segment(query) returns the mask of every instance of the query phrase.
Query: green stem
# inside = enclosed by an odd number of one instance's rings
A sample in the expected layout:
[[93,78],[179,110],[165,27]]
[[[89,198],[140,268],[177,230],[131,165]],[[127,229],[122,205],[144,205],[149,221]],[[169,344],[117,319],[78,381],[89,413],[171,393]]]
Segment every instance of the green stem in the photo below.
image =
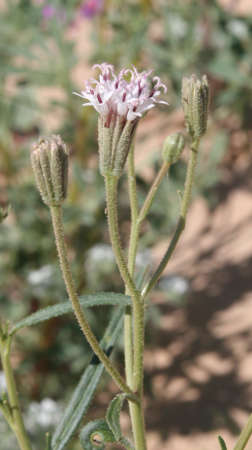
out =
[[[107,175],[105,178],[107,205],[108,221],[111,241],[118,267],[125,284],[126,292],[130,294],[132,299],[133,313],[133,341],[132,338],[132,311],[128,308],[126,312],[124,324],[125,326],[124,332],[125,344],[125,363],[127,380],[133,391],[139,395],[140,402],[136,403],[129,402],[135,446],[136,450],[146,450],[146,446],[144,424],[142,402],[143,363],[144,327],[144,309],[138,292],[132,278],[133,274],[131,275],[127,266],[121,244],[119,231],[117,203],[117,193],[118,179],[112,175]],[[134,196],[133,202],[134,206],[133,216],[135,221],[136,207],[136,192],[134,187],[130,194]],[[131,182],[135,183],[131,177]]]
[[[132,277],[134,276],[136,256],[139,239],[140,228],[150,209],[157,191],[161,182],[166,174],[169,166],[165,161],[160,169],[160,170],[151,187],[139,214],[138,213],[138,208],[136,190],[136,181],[134,163],[134,149],[132,148],[129,155],[128,174],[129,193],[131,210],[131,228],[128,261],[128,269]],[[136,374],[138,371],[138,377],[134,378],[137,384],[141,398],[139,408],[134,405],[130,405],[130,412],[135,442],[144,442],[145,430],[143,410],[142,400],[143,390],[143,362],[144,340],[144,307],[142,303],[140,310],[136,311],[135,326],[138,327],[138,333],[141,332],[142,336],[140,341],[142,345],[139,350],[142,355],[141,365],[139,365],[140,361],[135,352],[134,363],[134,368]],[[129,364],[128,346],[127,341],[129,335],[128,322],[128,316],[125,320],[125,335],[126,371],[127,374],[127,367]],[[139,429],[142,434],[138,437]],[[146,442],[144,444],[146,447]]]
[[157,191],[160,185],[170,166],[170,164],[164,161],[153,183],[143,204],[138,217],[137,222],[141,224],[146,217],[150,209]]
[[67,251],[64,237],[64,233],[62,219],[62,210],[61,206],[51,206],[50,208],[52,220],[58,254],[61,268],[67,291],[73,306],[74,313],[82,331],[92,349],[121,390],[126,393],[134,395],[132,391],[101,348],[95,336],[92,331],[81,307],[79,301],[74,284],[67,255]]
[[251,414],[246,425],[241,432],[241,433],[237,442],[234,448],[234,450],[243,450],[252,434],[252,414]]
[[[166,162],[164,162],[161,167],[156,178],[155,179],[150,189],[143,205],[138,215],[135,220],[132,224],[129,249],[129,260],[130,264],[129,267],[130,273],[134,273],[137,250],[139,239],[139,235],[141,226],[149,211],[153,202],[155,195],[159,187],[161,182],[166,174],[168,169],[170,165]],[[135,192],[133,186],[131,189],[133,191],[132,198]]]
[[133,304],[140,301],[140,296],[138,291],[128,270],[123,251],[120,238],[118,221],[117,202],[117,197],[118,177],[108,174],[105,178],[106,193],[107,205],[108,223],[109,227],[111,242],[114,253],[121,276],[123,280],[128,291],[132,298]]
[[[134,146],[132,145],[128,158],[128,183],[131,214],[131,221],[130,240],[128,256],[128,270],[131,276],[134,276],[135,257],[133,244],[135,233],[135,227],[138,214],[138,206],[136,188],[136,183],[134,161]],[[124,341],[125,363],[126,378],[127,382],[132,389],[134,385],[133,372],[134,368],[133,353],[134,344],[133,343],[132,327],[133,323],[132,311],[132,307],[127,307],[124,318]],[[144,437],[144,426],[140,422],[140,418],[142,414],[142,403],[136,407],[130,400],[129,403],[129,409],[135,445],[144,439],[140,436],[139,438],[139,429],[142,430],[142,434]],[[126,294],[128,293],[126,288]]]
[[134,446],[135,450],[147,450],[147,447],[145,433],[145,427],[143,409],[143,405],[142,394],[139,403],[135,403],[129,402],[130,415],[134,440]]
[[24,426],[21,411],[16,385],[12,368],[10,361],[11,335],[5,337],[1,337],[0,342],[1,360],[3,369],[5,376],[7,388],[9,402],[10,414],[10,419],[8,422],[16,436],[18,442],[21,450],[32,450],[30,442]]
[[134,148],[133,145],[129,153],[128,160],[128,184],[130,204],[131,214],[131,225],[129,246],[128,259],[128,270],[132,277],[134,277],[135,265],[139,232],[139,228],[137,224],[138,216],[138,206],[136,184],[136,180],[134,162]]
[[[133,349],[132,328],[132,307],[128,306],[125,311],[124,318],[124,342],[125,364],[126,380],[131,389],[133,386]],[[126,292],[127,294],[127,289]]]
[[197,161],[198,151],[200,141],[199,137],[192,142],[191,147],[191,153],[187,171],[185,183],[184,191],[181,204],[181,216],[185,219],[187,218],[186,217],[191,197],[192,188],[194,180],[195,173]]
[[200,139],[196,139],[191,145],[191,151],[186,177],[183,196],[182,198],[180,210],[180,216],[172,239],[158,267],[153,275],[151,279],[147,284],[142,291],[142,298],[145,298],[152,288],[154,287],[165,268],[173,253],[175,249],[181,234],[185,227],[187,213],[191,196],[192,188],[195,172],[197,160],[198,150]]
[[113,249],[119,270],[124,281],[127,292],[130,294],[133,306],[133,331],[134,353],[134,362],[133,379],[134,391],[138,392],[141,385],[142,374],[143,344],[143,333],[144,329],[143,320],[143,306],[141,301],[140,294],[136,287],[128,270],[125,259],[120,240],[118,220],[117,203],[117,194],[118,178],[112,175],[106,175],[105,179],[107,203],[107,207],[108,221],[111,241]]

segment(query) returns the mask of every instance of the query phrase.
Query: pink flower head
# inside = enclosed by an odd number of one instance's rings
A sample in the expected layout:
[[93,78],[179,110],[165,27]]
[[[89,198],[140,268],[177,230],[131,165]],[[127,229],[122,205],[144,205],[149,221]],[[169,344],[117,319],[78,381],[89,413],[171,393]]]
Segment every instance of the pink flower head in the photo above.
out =
[[80,94],[74,93],[87,101],[82,106],[93,106],[100,115],[104,118],[108,127],[113,118],[119,116],[127,121],[135,121],[141,117],[145,113],[157,104],[166,104],[168,103],[159,99],[162,89],[165,93],[167,90],[166,86],[161,82],[159,76],[151,77],[151,71],[138,72],[134,65],[132,69],[122,69],[116,76],[113,65],[106,63],[93,65],[93,69],[99,68],[100,74],[98,80],[92,78],[87,81],[85,85],[85,89]]

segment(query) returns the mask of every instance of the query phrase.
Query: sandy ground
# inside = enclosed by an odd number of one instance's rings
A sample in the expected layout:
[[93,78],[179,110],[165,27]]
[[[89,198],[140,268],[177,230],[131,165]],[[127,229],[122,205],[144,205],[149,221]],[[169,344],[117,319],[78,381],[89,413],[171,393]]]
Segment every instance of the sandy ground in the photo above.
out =
[[[185,308],[177,309],[161,303],[161,330],[157,338],[159,343],[146,351],[146,363],[147,381],[151,376],[151,386],[146,409],[150,449],[165,448],[179,449],[183,448],[192,449],[198,446],[207,450],[217,447],[217,435],[220,434],[227,439],[228,448],[235,443],[235,435],[245,423],[252,407],[252,386],[251,382],[252,360],[252,336],[251,327],[252,305],[252,284],[251,280],[252,258],[252,201],[251,165],[238,167],[233,174],[231,182],[222,187],[221,201],[212,215],[203,199],[196,200],[190,210],[186,229],[169,266],[166,272],[180,274],[190,280],[192,291]],[[163,253],[164,245],[160,244],[155,253],[157,259]]]

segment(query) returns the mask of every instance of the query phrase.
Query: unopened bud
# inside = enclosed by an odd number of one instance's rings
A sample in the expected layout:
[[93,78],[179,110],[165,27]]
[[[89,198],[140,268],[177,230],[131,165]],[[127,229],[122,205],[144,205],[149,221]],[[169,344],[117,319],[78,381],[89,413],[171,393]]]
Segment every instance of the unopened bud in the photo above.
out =
[[209,103],[209,89],[208,80],[205,74],[200,81],[194,74],[189,78],[183,78],[182,83],[182,102],[185,118],[187,129],[192,138],[198,138],[202,136],[205,132],[207,127],[208,109]]
[[31,153],[31,161],[35,177],[36,183],[44,203],[50,206],[59,206],[64,200],[67,194],[68,172],[68,159],[69,153],[66,145],[58,134],[50,137],[40,139],[33,147]]
[[185,140],[183,134],[179,132],[177,132],[167,137],[164,142],[163,147],[162,154],[163,160],[170,164],[173,164],[177,162],[180,157],[185,146]]

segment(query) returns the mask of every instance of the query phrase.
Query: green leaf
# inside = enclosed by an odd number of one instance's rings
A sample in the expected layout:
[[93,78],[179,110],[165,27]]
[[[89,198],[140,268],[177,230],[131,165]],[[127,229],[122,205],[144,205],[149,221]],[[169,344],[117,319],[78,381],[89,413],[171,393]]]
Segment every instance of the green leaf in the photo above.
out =
[[106,419],[108,424],[115,437],[116,441],[118,441],[121,439],[122,435],[120,424],[120,414],[124,401],[127,396],[125,393],[121,393],[114,397],[110,403],[108,409],[107,408]]
[[116,441],[121,443],[127,450],[133,450],[134,448],[130,442],[125,438],[123,436],[121,431],[120,422],[120,415],[122,407],[124,402],[128,395],[124,393],[120,393],[111,401],[107,410],[106,416],[106,420],[108,425],[114,436]]
[[121,437],[120,441],[121,445],[122,445],[128,450],[135,450],[135,448],[129,440],[123,437]]
[[[28,326],[32,326],[55,317],[72,312],[73,310],[71,302],[69,301],[47,307],[36,312],[17,322],[11,329],[10,334],[13,334],[20,329]],[[101,293],[91,294],[80,296],[80,302],[81,306],[85,307],[89,307],[109,305],[117,305],[126,306],[131,304],[130,297],[126,296],[122,294],[102,292]]]
[[97,420],[90,422],[84,426],[80,434],[80,442],[84,450],[94,450],[98,448],[105,449],[105,443],[111,443],[115,442],[114,436],[107,423],[105,419],[97,419]]
[[221,448],[221,450],[227,450],[226,444],[224,440],[221,436],[218,436],[218,440]]
[[[89,406],[104,370],[103,364],[94,356],[89,365],[85,370],[75,390],[63,416],[52,437],[52,450],[63,450],[80,423]],[[113,349],[114,344],[118,338],[122,328],[122,316],[124,309],[121,307],[115,311],[104,335],[100,343],[106,354],[110,354]]]

